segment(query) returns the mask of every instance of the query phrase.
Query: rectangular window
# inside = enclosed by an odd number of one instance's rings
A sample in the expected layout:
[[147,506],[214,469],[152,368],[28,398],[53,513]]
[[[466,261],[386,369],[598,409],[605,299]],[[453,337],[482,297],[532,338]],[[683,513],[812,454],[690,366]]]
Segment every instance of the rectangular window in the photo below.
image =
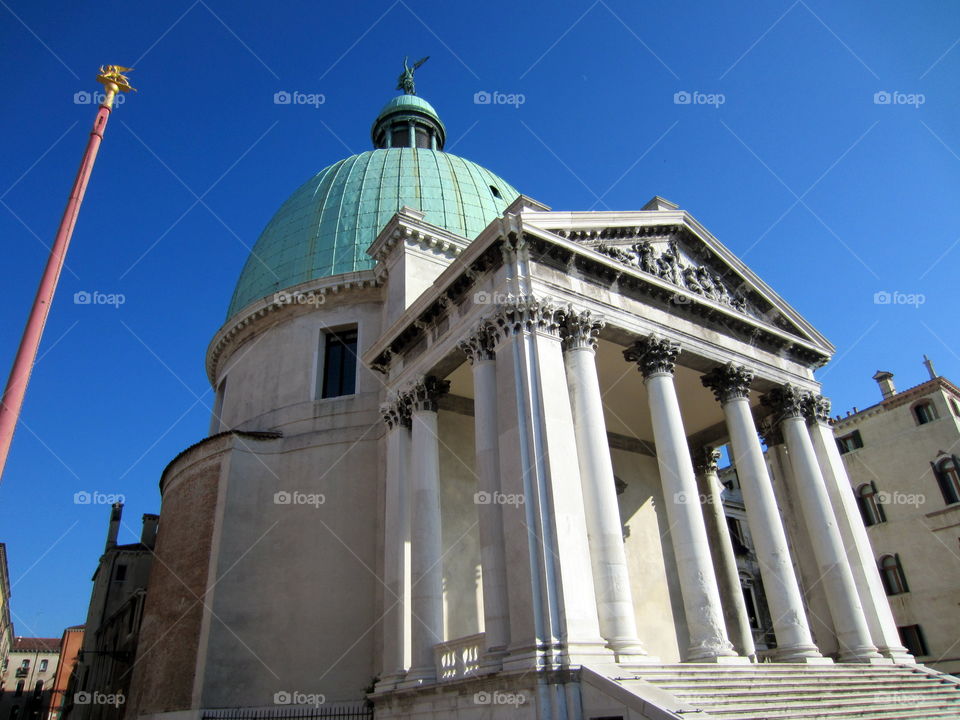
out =
[[925,641],[923,633],[919,625],[912,625],[908,626],[902,626],[897,628],[903,645],[915,656],[925,656],[929,654]]
[[48,667],[48,660],[44,659],[40,662],[39,668],[39,672],[46,672]]
[[324,353],[322,373],[322,383],[321,398],[330,398],[354,394],[356,386],[357,350],[357,333],[355,329],[326,333],[324,337]]
[[115,578],[116,582],[121,582],[125,581],[127,573],[127,565],[121,564],[116,567]]
[[863,442],[859,430],[856,430],[851,433],[836,439],[836,440],[841,455],[863,447]]

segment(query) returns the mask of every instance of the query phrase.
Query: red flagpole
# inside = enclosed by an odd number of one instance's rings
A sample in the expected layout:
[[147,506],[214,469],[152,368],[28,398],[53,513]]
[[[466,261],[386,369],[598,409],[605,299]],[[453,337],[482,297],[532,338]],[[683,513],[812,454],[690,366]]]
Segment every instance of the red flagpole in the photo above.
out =
[[86,148],[40,282],[0,405],[0,476],[1,480],[35,359],[82,202],[117,92],[132,89],[121,72],[129,69],[109,65],[97,78],[105,87],[105,97],[98,109]]

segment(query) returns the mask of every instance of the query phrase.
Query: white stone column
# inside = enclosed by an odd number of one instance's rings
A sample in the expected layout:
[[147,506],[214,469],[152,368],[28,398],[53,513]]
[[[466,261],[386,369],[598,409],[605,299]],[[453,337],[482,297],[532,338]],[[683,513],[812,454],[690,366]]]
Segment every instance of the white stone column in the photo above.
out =
[[839,659],[846,662],[868,662],[881,657],[872,642],[825,484],[804,419],[805,409],[810,400],[810,394],[790,385],[773,390],[764,397],[764,402],[773,408],[786,444],[795,480],[795,487],[826,595],[840,648]]
[[604,323],[586,311],[579,313],[567,310],[562,331],[564,341],[566,373],[574,424],[594,585],[599,618],[600,632],[620,661],[633,662],[646,659],[647,654],[637,636],[637,629],[613,470],[605,423],[595,356],[597,336]]
[[387,428],[384,521],[384,587],[383,648],[381,675],[376,687],[377,691],[391,690],[403,680],[409,667],[411,631],[410,618],[410,522],[409,480],[410,421],[408,408],[404,402],[398,400],[380,407]]
[[712,447],[703,448],[694,455],[694,467],[701,499],[705,524],[715,572],[717,577],[728,635],[738,654],[756,661],[756,651],[735,555],[722,499],[723,485],[718,476],[718,463],[721,453]]
[[808,428],[834,512],[873,643],[881,654],[899,663],[915,663],[915,659],[903,645],[880,577],[875,558],[846,470],[829,423],[830,401],[822,396],[816,396],[809,406]]
[[560,308],[531,296],[522,296],[500,306],[491,318],[496,337],[497,401],[501,483],[505,497],[502,512],[505,542],[509,553],[507,571],[510,641],[503,669],[525,671],[554,665],[575,665],[590,662],[610,662],[614,657],[600,636],[573,423],[559,332]]
[[487,656],[486,664],[496,668],[501,662],[509,642],[509,626],[506,569],[506,555],[503,530],[502,500],[505,496],[500,484],[500,463],[498,434],[496,369],[493,336],[490,327],[485,324],[459,346],[472,365],[474,386],[474,421],[478,491],[475,496],[481,552],[482,583],[485,639]]
[[734,464],[739,478],[749,525],[754,544],[777,642],[776,660],[782,662],[826,662],[812,640],[801,594],[793,566],[784,529],[781,520],[748,399],[752,374],[744,368],[730,364],[716,368],[702,378],[703,384],[711,389],[722,406],[730,438]]
[[418,381],[404,396],[410,406],[411,420],[411,476],[412,498],[411,525],[411,573],[412,617],[411,666],[404,685],[428,683],[436,680],[434,645],[443,641],[442,551],[437,400],[449,387],[449,382],[428,376]]
[[658,463],[671,537],[677,564],[690,644],[684,658],[689,662],[732,661],[747,660],[737,656],[727,636],[721,603],[699,500],[699,496],[675,388],[673,375],[676,358],[680,350],[676,343],[652,336],[638,341],[623,353],[627,362],[636,362],[643,374],[648,396]]

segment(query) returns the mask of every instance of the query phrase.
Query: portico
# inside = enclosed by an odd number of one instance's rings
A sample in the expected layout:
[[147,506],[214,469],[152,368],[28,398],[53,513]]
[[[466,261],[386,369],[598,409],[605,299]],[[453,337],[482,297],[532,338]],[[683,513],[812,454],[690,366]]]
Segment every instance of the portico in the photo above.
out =
[[[751,309],[761,305],[761,281],[742,276],[735,294],[716,270],[685,265],[692,255],[704,261],[708,254],[674,225],[663,242],[631,242],[633,252],[581,239],[577,231],[544,228],[577,221],[521,197],[441,274],[429,290],[401,312],[388,335],[363,358],[382,372],[395,399],[386,416],[401,415],[411,387],[450,385],[438,398],[439,432],[421,434],[423,457],[434,457],[443,443],[444,411],[473,417],[474,456],[458,459],[471,468],[477,493],[473,508],[443,506],[441,514],[475,513],[483,600],[474,635],[434,642],[439,675],[410,671],[402,687],[466,676],[603,663],[650,664],[662,661],[748,663],[756,660],[728,535],[713,511],[722,491],[705,473],[702,454],[725,445],[740,482],[777,643],[768,659],[784,663],[889,662],[875,619],[869,624],[860,598],[871,571],[845,556],[838,528],[855,520],[830,494],[816,447],[816,424],[806,425],[821,397],[812,373],[830,347],[785,306],[770,305],[763,323]],[[775,492],[755,418],[780,426],[790,454],[801,506],[792,508]],[[782,519],[783,512],[801,517],[823,578],[799,577]],[[805,584],[826,584],[834,653],[822,652],[812,633]],[[632,214],[624,233],[644,237],[642,222],[678,221],[670,207]],[[657,564],[630,540],[635,527],[659,534]],[[411,643],[425,659],[431,624],[412,620]],[[657,602],[675,627],[671,644],[645,610]],[[416,217],[400,215],[393,234],[426,233]],[[618,483],[642,488],[640,503],[618,497]],[[444,467],[438,483],[415,503],[437,507]],[[385,261],[401,245],[388,245],[383,234],[373,248]],[[641,288],[636,280],[673,284],[673,293]],[[446,607],[456,606],[455,593],[473,591],[448,584]],[[435,570],[453,547],[428,553]],[[404,474],[389,465],[403,454],[388,453],[387,477]]]

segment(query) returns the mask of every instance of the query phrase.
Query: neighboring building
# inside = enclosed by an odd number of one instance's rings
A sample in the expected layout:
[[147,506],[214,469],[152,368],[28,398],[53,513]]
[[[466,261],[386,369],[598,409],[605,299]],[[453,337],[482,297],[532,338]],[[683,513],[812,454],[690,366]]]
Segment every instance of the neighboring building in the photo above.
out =
[[[375,149],[338,161],[309,180],[282,205],[253,248],[205,361],[216,395],[211,434],[174,457],[160,476],[161,518],[126,709],[127,719],[364,717],[391,718],[502,718],[543,719],[693,717],[693,705],[739,719],[769,718],[770,707],[832,717],[891,717],[902,705],[946,719],[960,706],[960,688],[916,664],[902,647],[827,418],[814,371],[829,361],[835,348],[689,213],[657,196],[637,211],[553,212],[478,164],[444,152],[446,128],[429,102],[409,93],[389,100],[370,132]],[[121,557],[109,545],[96,576],[81,677],[117,656],[120,638],[103,630],[120,609],[102,599]],[[729,444],[743,503],[730,498],[731,514],[747,522],[754,559],[739,557],[723,509],[716,448]],[[760,573],[772,631],[760,665],[740,570]],[[763,420],[769,471],[756,421]]]
[[60,645],[59,661],[51,690],[51,696],[48,720],[60,720],[68,688],[74,680],[77,668],[78,656],[82,647],[84,632],[84,625],[67,628],[64,632]]
[[873,376],[880,386],[881,402],[834,419],[833,428],[873,549],[875,558],[904,644],[924,663],[948,673],[960,673],[960,475],[960,388],[936,374],[930,361],[924,357],[929,379],[904,391],[896,391],[892,373],[880,370]]
[[68,686],[63,708],[63,718],[71,720],[103,720],[123,717],[139,635],[157,531],[158,515],[143,514],[140,542],[131,544],[117,544],[122,518],[123,504],[112,505],[105,548],[93,577],[93,586],[82,645],[73,679]]
[[13,643],[13,628],[10,611],[10,599],[11,591],[5,543],[0,543],[0,662],[2,666],[0,670],[0,677],[3,677],[7,669],[8,655]]
[[45,720],[50,707],[53,683],[57,670],[61,643],[59,638],[38,638],[16,637],[9,652],[7,666],[2,678],[0,698],[0,717],[4,720]]

